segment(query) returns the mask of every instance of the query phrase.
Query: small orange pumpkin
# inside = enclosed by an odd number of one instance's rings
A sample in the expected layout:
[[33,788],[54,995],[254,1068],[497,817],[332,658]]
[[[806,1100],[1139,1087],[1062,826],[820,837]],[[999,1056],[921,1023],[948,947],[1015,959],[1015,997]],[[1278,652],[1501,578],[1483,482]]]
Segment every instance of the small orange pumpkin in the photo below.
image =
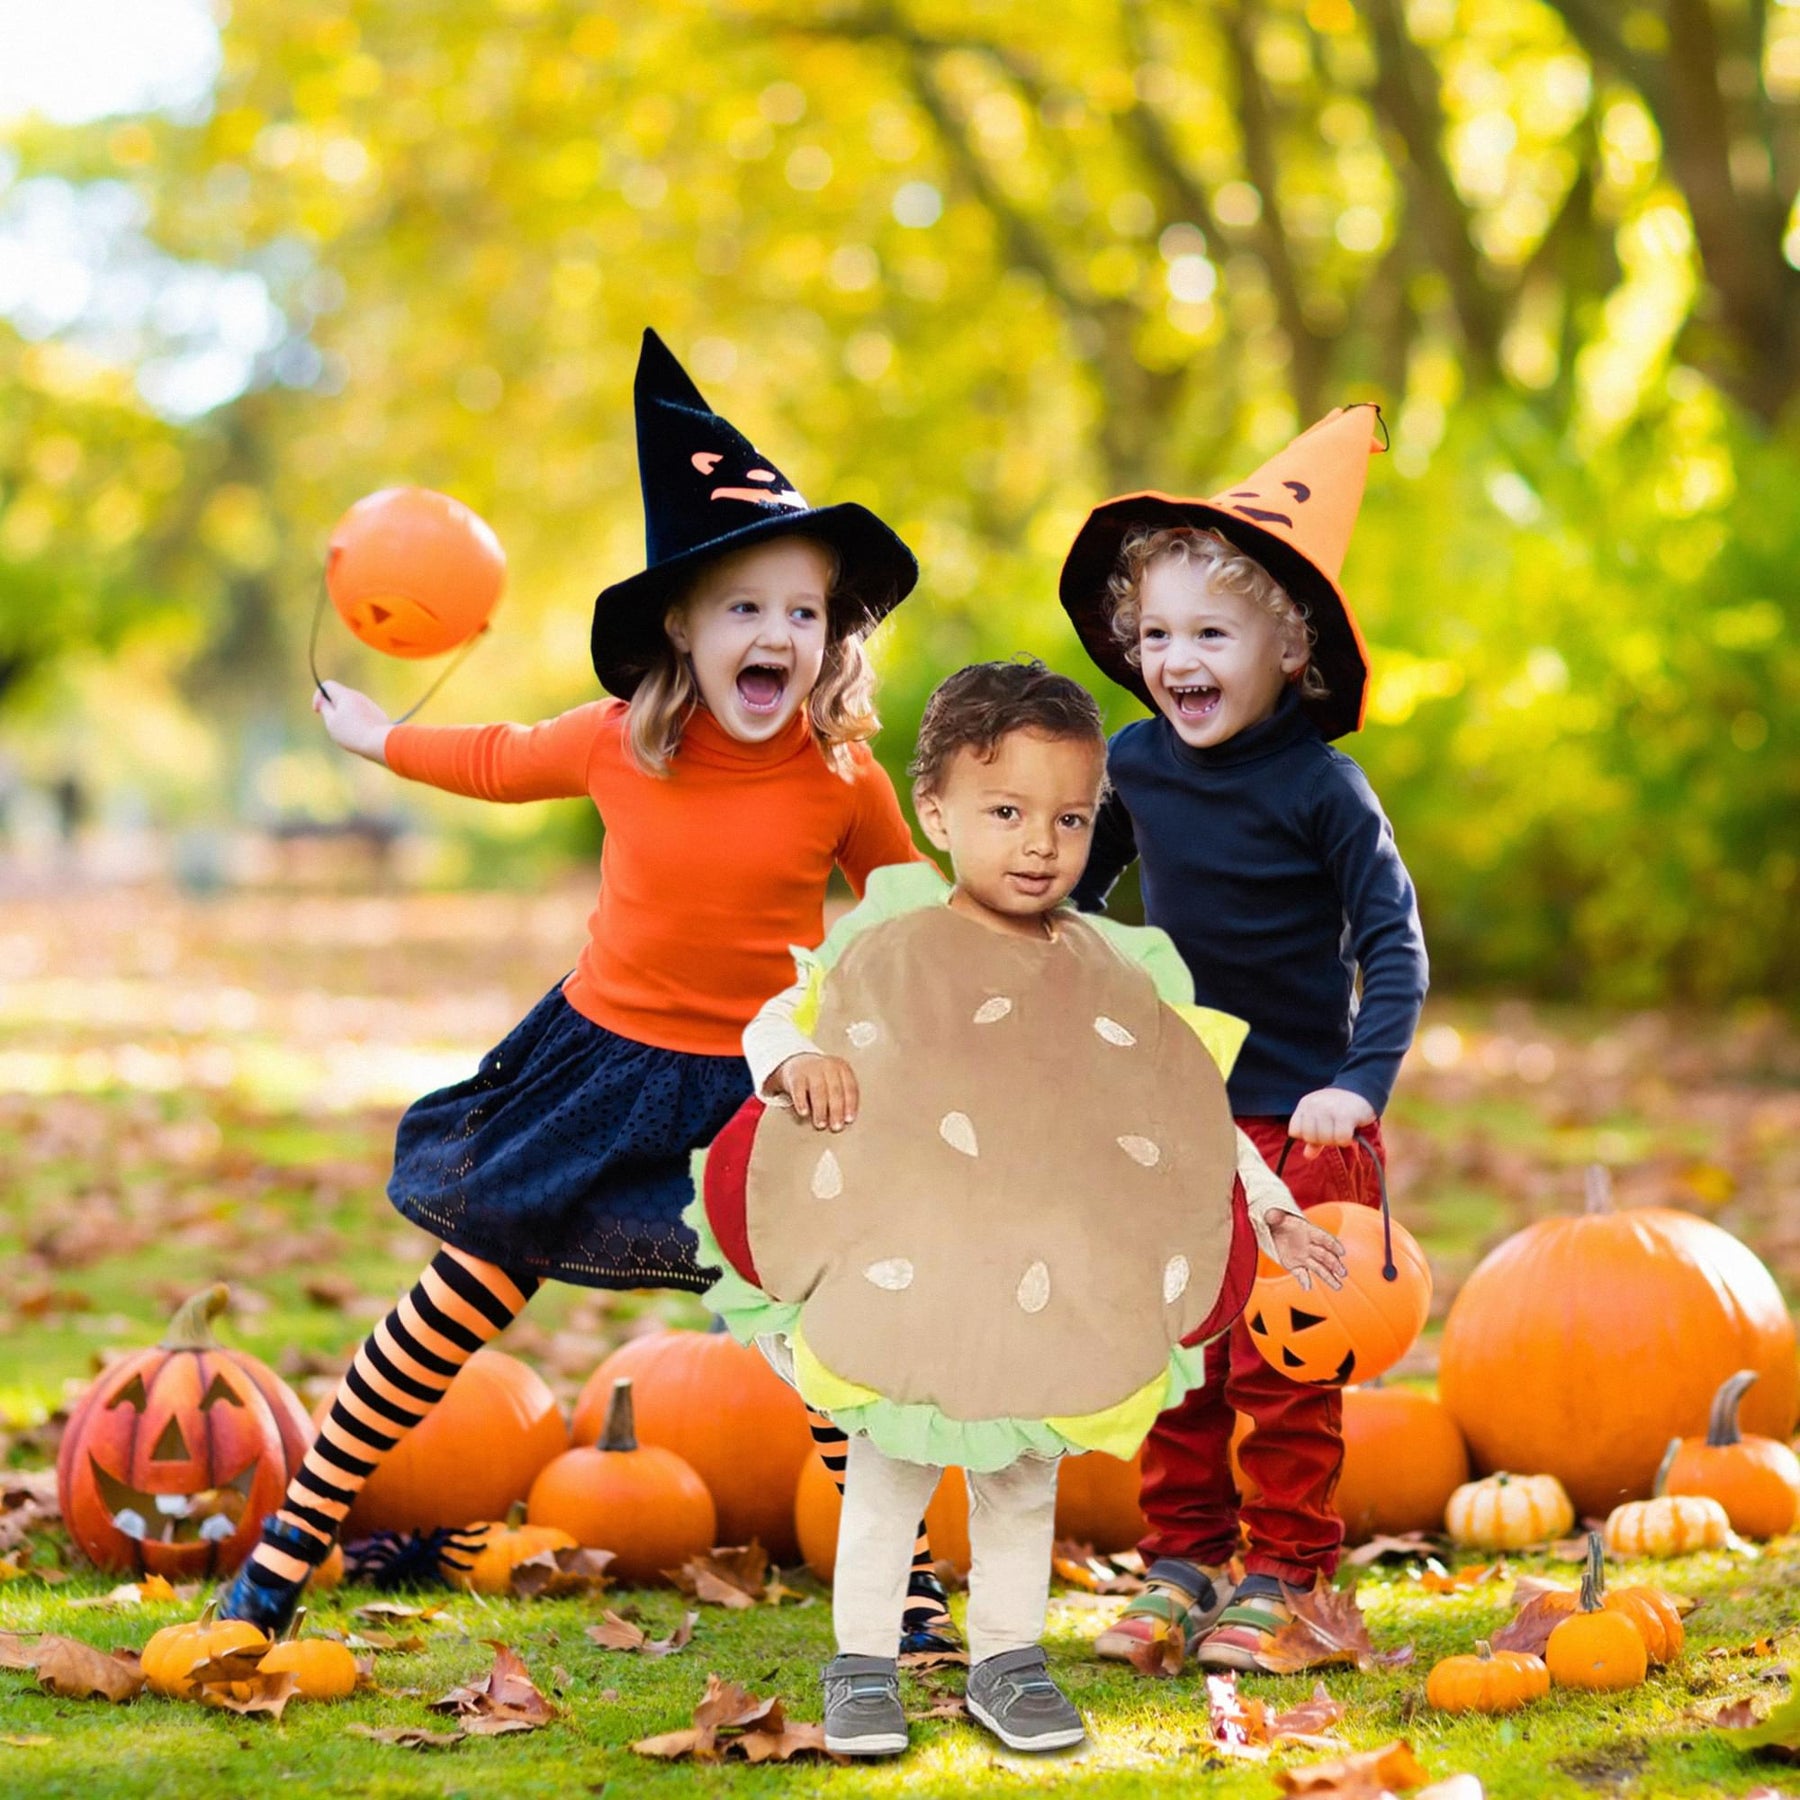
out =
[[[1303,1289],[1296,1274],[1263,1257],[1244,1314],[1251,1340],[1268,1364],[1296,1382],[1330,1387],[1371,1379],[1394,1365],[1416,1339],[1428,1316],[1432,1290],[1429,1267],[1417,1241],[1382,1209],[1333,1202],[1312,1208],[1307,1218],[1339,1238],[1345,1247],[1346,1279],[1335,1291],[1317,1282]],[[1391,1226],[1391,1257],[1385,1228]]]
[[[822,1581],[829,1582],[834,1575],[842,1500],[830,1472],[816,1455],[802,1472],[795,1504],[795,1533],[802,1557],[810,1571]],[[966,1576],[971,1556],[968,1532],[968,1494],[962,1469],[947,1467],[923,1515],[934,1557],[950,1564]]]
[[1648,1659],[1652,1667],[1665,1665],[1680,1656],[1685,1640],[1685,1628],[1678,1605],[1670,1595],[1659,1589],[1641,1585],[1606,1590],[1602,1603],[1609,1609],[1624,1613],[1638,1628],[1645,1642]]
[[513,1508],[506,1521],[484,1522],[471,1527],[468,1535],[477,1539],[479,1544],[467,1573],[457,1577],[457,1584],[467,1590],[491,1597],[509,1594],[512,1573],[519,1564],[543,1552],[577,1547],[576,1540],[559,1527],[525,1524],[523,1503]]
[[550,1462],[533,1482],[526,1509],[530,1524],[560,1528],[582,1545],[610,1550],[616,1558],[609,1571],[627,1584],[654,1584],[693,1556],[703,1554],[716,1543],[716,1512],[709,1491],[689,1464],[669,1450],[637,1443],[630,1380],[616,1380],[605,1428],[596,1447],[570,1449]]
[[777,1562],[793,1562],[799,1550],[794,1538],[794,1501],[803,1467],[816,1456],[804,1403],[760,1353],[722,1332],[670,1330],[631,1340],[608,1356],[584,1386],[575,1406],[571,1434],[574,1443],[591,1443],[602,1431],[615,1380],[631,1379],[638,1441],[673,1451],[698,1473],[715,1500],[719,1541],[736,1545],[758,1539]]
[[1616,1691],[1640,1685],[1646,1678],[1650,1661],[1645,1641],[1637,1622],[1625,1612],[1604,1605],[1604,1549],[1600,1532],[1588,1533],[1588,1562],[1583,1578],[1578,1609],[1554,1628],[1549,1637],[1544,1659],[1551,1678],[1559,1685],[1592,1691]]
[[1761,1539],[1784,1536],[1794,1529],[1800,1504],[1800,1458],[1784,1443],[1769,1437],[1741,1434],[1738,1415],[1743,1394],[1760,1378],[1758,1370],[1743,1369],[1724,1381],[1713,1398],[1705,1440],[1681,1439],[1662,1479],[1662,1491],[1672,1495],[1701,1495],[1721,1502],[1735,1531],[1746,1537]]
[[1428,1704],[1442,1711],[1492,1713],[1512,1711],[1546,1695],[1549,1689],[1550,1675],[1542,1658],[1525,1652],[1494,1652],[1485,1640],[1478,1642],[1475,1656],[1454,1656],[1440,1660],[1428,1674],[1426,1694]]
[[297,1696],[310,1700],[334,1701],[348,1697],[358,1686],[359,1674],[354,1655],[345,1644],[329,1638],[291,1638],[278,1643],[259,1661],[258,1669],[265,1673],[291,1673],[295,1678]]
[[198,1619],[161,1628],[148,1640],[141,1654],[140,1663],[149,1690],[169,1698],[191,1698],[195,1689],[190,1675],[199,1665],[233,1651],[272,1647],[267,1634],[245,1621],[215,1619],[210,1601]]

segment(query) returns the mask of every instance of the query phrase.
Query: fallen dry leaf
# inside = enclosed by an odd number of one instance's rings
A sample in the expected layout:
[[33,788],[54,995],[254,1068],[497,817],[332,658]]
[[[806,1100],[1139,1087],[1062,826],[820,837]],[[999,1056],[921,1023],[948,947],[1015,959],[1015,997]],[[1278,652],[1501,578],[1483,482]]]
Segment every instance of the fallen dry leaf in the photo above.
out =
[[717,1547],[706,1555],[691,1558],[679,1569],[664,1572],[680,1591],[699,1601],[736,1610],[750,1609],[765,1597],[769,1564],[767,1554],[758,1541],[743,1547]]
[[1489,1636],[1490,1647],[1496,1651],[1513,1651],[1542,1656],[1554,1628],[1570,1616],[1570,1590],[1553,1587],[1546,1587],[1525,1601],[1511,1621]]
[[403,1637],[387,1632],[372,1629],[362,1633],[352,1632],[346,1633],[343,1640],[353,1651],[364,1650],[374,1653],[392,1652],[399,1653],[412,1653],[425,1649],[427,1640],[416,1634]]
[[291,1671],[267,1672],[257,1669],[244,1679],[227,1683],[196,1684],[196,1692],[202,1703],[241,1715],[260,1715],[279,1720],[287,1704],[298,1691],[298,1679]]
[[1747,1697],[1726,1703],[1712,1717],[1708,1723],[1723,1729],[1749,1729],[1761,1723],[1761,1716],[1753,1701]]
[[1722,1645],[1709,1647],[1704,1654],[1707,1660],[1721,1660],[1742,1657],[1762,1657],[1774,1654],[1781,1639],[1797,1630],[1800,1626],[1789,1625],[1752,1641],[1735,1645]]
[[604,1649],[638,1653],[650,1658],[660,1658],[680,1651],[690,1641],[699,1615],[687,1610],[669,1639],[653,1640],[641,1626],[608,1609],[601,1623],[586,1628],[587,1639]]
[[507,1732],[539,1729],[558,1716],[557,1709],[532,1682],[524,1663],[505,1643],[486,1639],[495,1652],[493,1667],[481,1681],[459,1686],[431,1703],[431,1709],[456,1714],[464,1731],[472,1735],[496,1735]]
[[391,1746],[414,1749],[446,1749],[455,1748],[467,1742],[468,1736],[461,1731],[437,1732],[415,1727],[374,1727],[360,1723],[352,1723],[343,1727],[346,1733]]
[[762,1700],[741,1686],[709,1673],[705,1693],[695,1710],[691,1728],[636,1741],[631,1747],[637,1753],[658,1759],[715,1762],[732,1755],[752,1763],[787,1761],[802,1755],[817,1755],[836,1762],[848,1761],[825,1750],[822,1725],[805,1723],[789,1724],[779,1699]]
[[72,1608],[123,1608],[152,1604],[185,1603],[197,1598],[200,1586],[198,1582],[173,1585],[160,1575],[149,1575],[140,1582],[123,1584],[100,1596],[77,1597],[66,1602]]
[[0,1669],[30,1671],[35,1669],[36,1648],[37,1638],[9,1632],[0,1632]]
[[1372,1751],[1358,1752],[1294,1769],[1276,1770],[1273,1777],[1280,1793],[1313,1797],[1317,1800],[1374,1800],[1422,1785],[1427,1779],[1427,1773],[1405,1741],[1400,1739]]
[[1186,1635],[1180,1624],[1158,1619],[1149,1639],[1128,1651],[1127,1660],[1139,1674],[1155,1678],[1171,1678],[1181,1673],[1186,1657]]
[[415,1606],[397,1602],[375,1602],[358,1607],[351,1616],[378,1625],[394,1622],[416,1620],[422,1623],[434,1622],[444,1616],[444,1608],[435,1605]]
[[1454,1594],[1505,1578],[1508,1571],[1504,1560],[1454,1571],[1449,1570],[1435,1558],[1429,1558],[1415,1576],[1423,1592],[1440,1595]]
[[1146,1585],[1140,1574],[1120,1569],[1112,1559],[1098,1555],[1090,1544],[1060,1539],[1053,1547],[1052,1562],[1053,1573],[1068,1584],[1092,1594],[1133,1594],[1143,1591]]
[[74,1699],[100,1698],[115,1704],[133,1700],[145,1685],[135,1650],[128,1657],[105,1652],[71,1638],[48,1634],[37,1640],[33,1664],[39,1685],[51,1693]]
[[606,1570],[617,1559],[612,1551],[577,1547],[543,1551],[514,1565],[509,1579],[513,1595],[525,1598],[559,1598],[597,1595],[613,1584]]
[[1238,1690],[1235,1672],[1208,1674],[1206,1682],[1210,1729],[1214,1743],[1224,1754],[1261,1759],[1277,1744],[1290,1743],[1316,1749],[1341,1748],[1343,1740],[1329,1733],[1327,1728],[1343,1718],[1344,1706],[1330,1696],[1323,1684],[1316,1684],[1311,1698],[1277,1714],[1260,1698],[1243,1696]]
[[1367,1566],[1387,1558],[1425,1558],[1435,1555],[1444,1541],[1441,1537],[1416,1531],[1398,1535],[1377,1535],[1347,1552],[1343,1558],[1344,1564],[1354,1567]]
[[1273,1633],[1265,1647],[1256,1653],[1257,1664],[1270,1672],[1288,1673],[1340,1663],[1364,1670],[1401,1667],[1411,1662],[1414,1652],[1410,1643],[1388,1652],[1375,1649],[1354,1591],[1342,1592],[1322,1584],[1308,1592],[1283,1588],[1292,1619]]
[[919,1650],[902,1653],[898,1659],[899,1667],[912,1674],[920,1676],[942,1670],[969,1667],[969,1657],[965,1649],[943,1649],[939,1650]]

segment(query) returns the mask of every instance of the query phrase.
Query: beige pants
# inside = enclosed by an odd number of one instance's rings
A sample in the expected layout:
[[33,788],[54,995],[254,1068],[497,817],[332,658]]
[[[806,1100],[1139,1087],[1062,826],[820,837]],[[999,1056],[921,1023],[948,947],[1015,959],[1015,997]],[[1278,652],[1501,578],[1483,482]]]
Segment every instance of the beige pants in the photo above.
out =
[[[900,1630],[916,1525],[942,1474],[941,1468],[890,1459],[863,1435],[849,1438],[845,1493],[834,1578],[834,1622],[839,1653],[892,1658]],[[1009,1650],[1036,1645],[1041,1638],[1048,1599],[1057,1475],[1057,1460],[1027,1455],[1000,1471],[969,1476],[971,1566],[967,1621],[970,1658],[975,1663]]]

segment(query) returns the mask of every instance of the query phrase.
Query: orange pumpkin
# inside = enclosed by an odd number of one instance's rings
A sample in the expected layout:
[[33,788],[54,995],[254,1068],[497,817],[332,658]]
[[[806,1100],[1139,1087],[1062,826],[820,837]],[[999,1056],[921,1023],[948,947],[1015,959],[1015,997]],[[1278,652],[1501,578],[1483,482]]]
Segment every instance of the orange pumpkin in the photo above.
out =
[[1670,1437],[1704,1415],[1716,1389],[1735,1369],[1756,1369],[1762,1378],[1742,1409],[1750,1428],[1783,1440],[1793,1431],[1800,1394],[1794,1326],[1771,1275],[1749,1249],[1711,1222],[1669,1208],[1612,1209],[1607,1174],[1591,1172],[1588,1210],[1582,1217],[1541,1219],[1500,1244],[1470,1275],[1450,1308],[1440,1349],[1439,1388],[1479,1467],[1542,1470],[1559,1476],[1581,1514],[1603,1515],[1620,1500],[1645,1495]]
[[576,1540],[565,1531],[550,1526],[523,1524],[523,1504],[514,1508],[507,1521],[483,1522],[470,1528],[478,1546],[466,1573],[456,1577],[456,1585],[489,1597],[509,1594],[513,1570],[522,1562],[545,1551],[577,1548]]
[[347,1644],[328,1638],[303,1638],[299,1634],[306,1615],[303,1609],[297,1614],[283,1639],[275,1644],[258,1662],[259,1671],[267,1674],[287,1673],[295,1677],[295,1694],[302,1699],[332,1701],[348,1697],[357,1688],[361,1673]]
[[468,507],[447,495],[414,486],[381,490],[353,504],[333,530],[326,559],[326,584],[336,610],[357,638],[388,655],[412,659],[438,655],[466,641],[485,626],[500,598],[505,578],[505,556],[492,529]]
[[359,1494],[345,1522],[344,1536],[355,1537],[381,1531],[424,1531],[504,1518],[511,1505],[525,1497],[537,1473],[568,1445],[568,1434],[554,1394],[534,1369],[503,1352],[484,1347],[470,1358],[435,1408],[380,1463]]
[[[1415,1388],[1377,1383],[1344,1389],[1342,1404],[1343,1463],[1333,1501],[1350,1544],[1378,1535],[1440,1528],[1449,1498],[1470,1477],[1467,1450],[1452,1418],[1433,1397]],[[1244,1473],[1238,1453],[1251,1421],[1241,1413],[1236,1420],[1230,1446],[1232,1471],[1241,1495],[1248,1501],[1259,1491]]]
[[533,1481],[526,1512],[531,1525],[557,1527],[586,1547],[611,1550],[616,1558],[609,1571],[624,1583],[653,1585],[691,1556],[703,1554],[716,1544],[716,1512],[708,1489],[689,1464],[669,1450],[639,1444],[634,1429],[631,1381],[616,1381],[606,1424],[596,1447],[570,1449],[551,1461]]
[[1640,1685],[1647,1675],[1649,1654],[1638,1624],[1626,1613],[1604,1606],[1603,1544],[1599,1533],[1589,1532],[1588,1565],[1583,1577],[1579,1608],[1555,1627],[1549,1638],[1544,1659],[1552,1680],[1560,1685],[1592,1691],[1614,1691]]
[[106,1369],[76,1405],[65,1429],[58,1454],[58,1491],[63,1517],[80,1548],[102,1569],[188,1580],[234,1570],[256,1543],[263,1516],[277,1507],[312,1435],[304,1408],[284,1383],[255,1357],[218,1345],[210,1326],[228,1302],[228,1289],[218,1284],[184,1303],[158,1346],[130,1354]]
[[1633,1621],[1644,1640],[1649,1664],[1654,1667],[1673,1661],[1681,1654],[1685,1640],[1685,1628],[1679,1607],[1673,1597],[1662,1590],[1642,1585],[1605,1590],[1603,1597],[1603,1606],[1622,1613]]
[[1455,1713],[1466,1712],[1494,1713],[1512,1711],[1547,1694],[1551,1680],[1544,1662],[1538,1656],[1523,1652],[1493,1652],[1487,1641],[1479,1641],[1475,1656],[1454,1656],[1440,1660],[1428,1674],[1426,1703],[1439,1710]]
[[1713,1398],[1705,1440],[1682,1439],[1672,1455],[1661,1488],[1669,1495],[1697,1495],[1713,1498],[1722,1504],[1734,1530],[1743,1536],[1762,1539],[1783,1536],[1793,1530],[1800,1505],[1800,1460],[1786,1444],[1770,1438],[1740,1433],[1738,1413],[1743,1394],[1759,1377],[1757,1370],[1740,1370],[1723,1383]]
[[794,1533],[794,1503],[802,1468],[816,1456],[804,1404],[759,1353],[723,1333],[672,1330],[632,1340],[605,1359],[582,1390],[573,1415],[572,1438],[587,1443],[600,1435],[615,1380],[631,1380],[638,1441],[673,1451],[693,1467],[707,1485],[717,1510],[719,1542],[736,1544],[759,1540],[777,1562],[793,1562],[799,1553]]
[[[802,1471],[795,1504],[795,1534],[806,1565],[819,1579],[829,1582],[834,1573],[841,1502],[836,1485],[823,1463],[815,1455]],[[944,1474],[927,1507],[925,1519],[935,1557],[950,1563],[966,1575],[970,1565],[967,1489],[962,1470],[949,1467]],[[1069,1462],[1086,1459],[1066,1459],[1064,1473]]]
[[1141,1452],[1128,1461],[1098,1451],[1063,1458],[1059,1472],[1054,1528],[1057,1538],[1088,1544],[1101,1555],[1133,1549],[1149,1531],[1139,1501],[1141,1482]]
[[258,1628],[244,1621],[219,1621],[212,1617],[213,1608],[210,1602],[198,1619],[162,1628],[151,1637],[141,1653],[140,1664],[150,1691],[171,1698],[190,1698],[194,1692],[191,1672],[203,1663],[236,1650],[270,1647],[270,1638]]
[[1334,1234],[1344,1244],[1347,1275],[1342,1287],[1333,1291],[1317,1281],[1303,1289],[1296,1274],[1263,1257],[1244,1315],[1253,1344],[1270,1365],[1298,1383],[1333,1386],[1374,1378],[1393,1366],[1417,1338],[1428,1316],[1432,1289],[1429,1268],[1420,1247],[1402,1225],[1392,1223],[1390,1259],[1385,1211],[1352,1204],[1327,1203],[1309,1210],[1308,1219]]

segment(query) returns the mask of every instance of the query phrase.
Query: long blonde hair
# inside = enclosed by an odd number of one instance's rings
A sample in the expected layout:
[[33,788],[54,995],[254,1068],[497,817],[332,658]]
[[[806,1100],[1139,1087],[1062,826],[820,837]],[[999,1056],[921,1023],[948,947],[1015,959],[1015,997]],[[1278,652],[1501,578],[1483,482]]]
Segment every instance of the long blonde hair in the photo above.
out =
[[[830,560],[827,600],[830,631],[820,673],[806,701],[806,715],[822,755],[838,775],[848,781],[854,772],[850,746],[872,738],[880,726],[873,702],[875,675],[866,647],[867,615],[842,580],[842,561],[835,548],[803,533],[794,533],[817,545]],[[702,700],[687,657],[679,652],[664,632],[660,653],[643,676],[628,702],[626,741],[634,763],[647,774],[665,779],[688,721]],[[669,603],[664,620],[685,605],[693,590],[692,584]]]

